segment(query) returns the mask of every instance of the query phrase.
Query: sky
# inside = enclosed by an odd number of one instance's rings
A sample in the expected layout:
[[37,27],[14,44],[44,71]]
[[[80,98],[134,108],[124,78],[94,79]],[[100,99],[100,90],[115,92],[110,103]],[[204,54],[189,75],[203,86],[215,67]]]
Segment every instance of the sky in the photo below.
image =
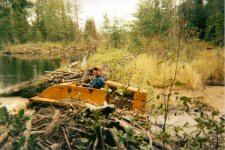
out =
[[[134,19],[134,18],[132,15],[135,11],[139,0],[77,0],[80,1],[81,8],[80,9],[80,23],[83,27],[87,17],[93,17],[95,21],[97,28],[101,28],[100,27],[103,22],[103,14],[107,13],[110,19],[112,19],[116,16],[124,20],[129,20],[127,21]],[[75,0],[70,0],[73,1]]]

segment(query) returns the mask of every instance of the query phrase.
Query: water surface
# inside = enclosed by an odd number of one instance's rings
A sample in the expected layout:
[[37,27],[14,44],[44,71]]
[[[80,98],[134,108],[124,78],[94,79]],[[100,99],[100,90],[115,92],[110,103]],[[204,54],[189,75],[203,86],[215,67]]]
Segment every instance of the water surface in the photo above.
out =
[[16,57],[6,56],[0,56],[0,91],[5,88],[9,86],[17,84],[31,79],[40,75],[44,74],[44,71],[50,70],[48,71],[54,70],[60,66],[60,62],[59,59],[21,59]]

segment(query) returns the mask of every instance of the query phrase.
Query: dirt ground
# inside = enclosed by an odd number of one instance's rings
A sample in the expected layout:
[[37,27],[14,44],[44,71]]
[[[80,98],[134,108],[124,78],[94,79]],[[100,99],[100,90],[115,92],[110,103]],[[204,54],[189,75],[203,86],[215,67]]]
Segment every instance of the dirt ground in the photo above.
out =
[[12,114],[18,113],[17,112],[21,109],[25,109],[26,108],[26,104],[28,101],[28,99],[19,97],[4,97],[0,98],[0,107],[4,106],[7,107],[8,111]]
[[[196,91],[186,90],[173,90],[179,93],[179,96],[183,96],[192,97],[199,98],[204,102],[205,102],[210,106],[217,109],[222,113],[220,114],[225,114],[225,87],[223,86],[205,86],[204,89]],[[162,89],[156,89],[155,92],[155,94],[159,94],[162,93]]]

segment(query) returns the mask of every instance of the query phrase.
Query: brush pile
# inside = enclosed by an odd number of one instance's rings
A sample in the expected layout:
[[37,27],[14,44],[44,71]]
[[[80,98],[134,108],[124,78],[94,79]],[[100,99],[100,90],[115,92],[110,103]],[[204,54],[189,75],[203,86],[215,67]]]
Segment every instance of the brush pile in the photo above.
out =
[[[163,146],[162,142],[158,140],[148,131],[149,127],[147,125],[150,120],[149,119],[148,115],[137,113],[139,112],[133,112],[123,109],[119,109],[113,104],[101,106],[97,106],[87,103],[85,104],[77,100],[77,104],[70,107],[58,107],[47,105],[36,105],[31,107],[28,111],[24,112],[24,110],[19,111],[18,114],[13,116],[8,113],[5,107],[0,108],[0,125],[1,129],[0,138],[0,149],[42,149],[102,149],[146,149],[157,148],[161,149]],[[164,148],[171,149],[168,145],[164,145]]]

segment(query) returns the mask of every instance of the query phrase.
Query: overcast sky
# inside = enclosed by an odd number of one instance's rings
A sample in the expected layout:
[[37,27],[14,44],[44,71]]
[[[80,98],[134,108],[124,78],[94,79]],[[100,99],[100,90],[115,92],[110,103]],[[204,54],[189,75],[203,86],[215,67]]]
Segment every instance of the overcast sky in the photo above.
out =
[[[93,17],[95,21],[97,28],[99,28],[103,21],[103,14],[106,13],[107,13],[110,18],[111,19],[115,17],[116,16],[122,18],[120,19],[129,20],[133,20],[132,13],[135,12],[137,4],[139,0],[77,0],[80,1],[81,7],[80,22],[82,25],[83,27],[86,18],[89,17]],[[73,1],[75,0],[71,0]]]

